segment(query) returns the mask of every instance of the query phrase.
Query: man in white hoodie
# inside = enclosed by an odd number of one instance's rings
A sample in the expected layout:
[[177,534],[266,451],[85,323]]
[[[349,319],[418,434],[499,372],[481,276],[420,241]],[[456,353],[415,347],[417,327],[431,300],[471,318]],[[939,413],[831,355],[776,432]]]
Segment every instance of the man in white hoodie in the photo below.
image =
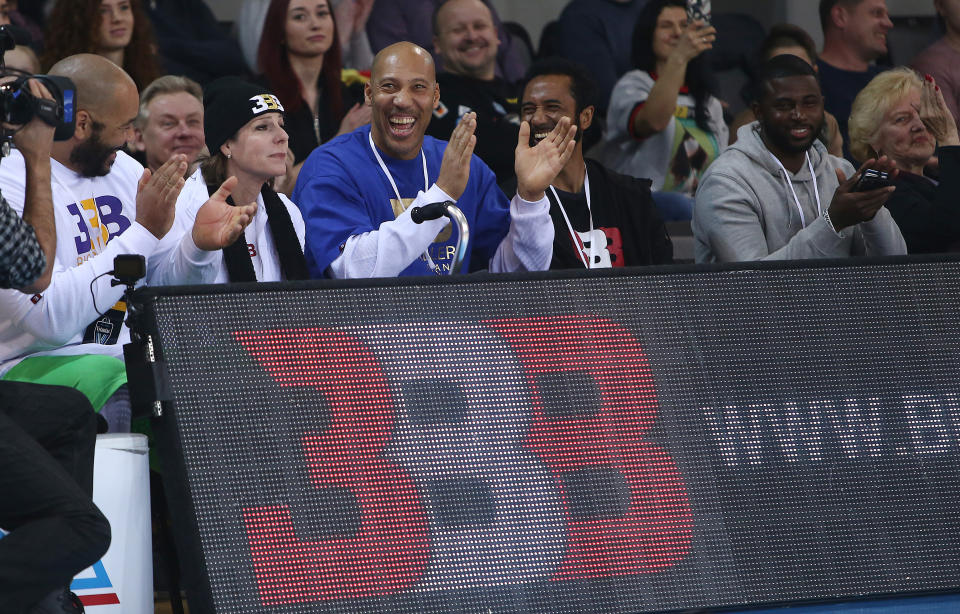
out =
[[737,141],[708,168],[697,192],[692,225],[695,239],[696,262],[748,261],[766,259],[832,258],[865,255],[873,256],[906,254],[906,247],[900,232],[886,208],[882,207],[895,188],[887,187],[866,191],[855,191],[855,185],[866,167],[895,172],[893,164],[884,158],[867,161],[858,172],[844,159],[829,155],[817,138],[824,120],[824,103],[816,74],[808,63],[793,56],[776,56],[765,65],[758,81],[760,88],[754,108],[758,121],[740,128]]

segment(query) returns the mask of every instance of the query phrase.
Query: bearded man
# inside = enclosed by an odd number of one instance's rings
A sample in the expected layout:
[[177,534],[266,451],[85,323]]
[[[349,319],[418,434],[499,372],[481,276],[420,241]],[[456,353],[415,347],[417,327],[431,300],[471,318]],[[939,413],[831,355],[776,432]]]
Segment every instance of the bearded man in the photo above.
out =
[[817,138],[824,123],[824,100],[815,70],[805,61],[793,55],[777,55],[763,66],[753,107],[757,121],[739,128],[737,142],[722,153],[706,172],[697,192],[692,223],[695,240],[696,262],[720,262],[777,259],[833,258],[860,255],[876,256],[906,254],[906,245],[897,225],[884,205],[895,188],[891,186],[857,192],[855,187],[863,171],[870,168],[895,174],[895,165],[885,158],[867,160],[858,172],[845,160],[829,154]]

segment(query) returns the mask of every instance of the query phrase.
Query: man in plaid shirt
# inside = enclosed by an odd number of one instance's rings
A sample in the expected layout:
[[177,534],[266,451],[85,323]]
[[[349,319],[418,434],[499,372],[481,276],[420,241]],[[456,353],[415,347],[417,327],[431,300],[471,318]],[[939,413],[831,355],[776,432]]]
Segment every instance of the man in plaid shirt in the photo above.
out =
[[[16,288],[31,294],[42,291],[50,282],[56,246],[56,233],[52,206],[50,152],[53,128],[36,119],[19,130],[14,138],[18,148],[28,159],[28,193],[33,197],[26,200],[22,220],[0,195],[0,288]],[[32,94],[50,97],[45,88],[37,82],[30,81]]]
[[[97,561],[109,547],[110,525],[92,502],[93,461],[98,419],[85,395],[71,388],[0,381],[0,526],[11,533],[0,540],[0,600],[5,612],[36,613],[83,612],[83,607],[67,587],[75,574]],[[22,220],[0,195],[0,287],[15,288],[31,294],[43,291],[49,285],[56,251],[56,235],[52,200],[50,155],[54,128],[35,118],[16,132],[13,139],[26,163],[25,203]],[[28,83],[33,96],[50,98],[49,93],[36,81]]]
[[0,195],[0,264],[0,286],[7,288],[26,288],[39,278],[46,267],[46,259],[32,227],[18,216]]

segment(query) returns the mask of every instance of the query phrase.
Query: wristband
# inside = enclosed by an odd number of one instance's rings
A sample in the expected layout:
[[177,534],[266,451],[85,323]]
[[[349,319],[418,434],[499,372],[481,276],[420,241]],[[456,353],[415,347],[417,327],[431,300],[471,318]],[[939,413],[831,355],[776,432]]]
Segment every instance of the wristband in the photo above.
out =
[[826,222],[829,227],[837,236],[842,237],[844,236],[841,231],[837,230],[834,225],[828,211],[823,211],[821,216]]

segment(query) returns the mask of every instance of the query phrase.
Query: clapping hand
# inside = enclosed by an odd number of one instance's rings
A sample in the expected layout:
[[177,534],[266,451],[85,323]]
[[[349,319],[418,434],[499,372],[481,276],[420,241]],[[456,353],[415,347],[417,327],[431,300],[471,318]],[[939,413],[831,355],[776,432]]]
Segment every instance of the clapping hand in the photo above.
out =
[[476,137],[474,133],[476,128],[476,113],[470,112],[464,115],[454,130],[444,152],[440,170],[436,185],[456,202],[465,191],[469,178],[471,160],[476,143]]
[[541,200],[546,190],[571,157],[576,145],[575,136],[577,128],[568,117],[563,117],[546,137],[533,147],[529,145],[531,127],[527,120],[521,123],[515,155],[515,169],[518,185],[517,193],[524,201],[533,202]]
[[369,124],[372,117],[372,107],[361,103],[356,103],[345,115],[340,124],[339,128],[338,135],[345,134],[353,131],[358,127]]
[[162,238],[169,230],[174,221],[177,199],[185,182],[184,175],[187,169],[187,160],[184,154],[175,154],[155,172],[145,169],[138,184],[136,200],[136,221],[158,238]]
[[224,248],[232,244],[240,235],[253,218],[257,209],[257,203],[237,206],[230,205],[227,200],[238,181],[236,177],[230,176],[199,209],[193,225],[192,236],[197,247],[204,250],[211,251]]
[[917,111],[921,120],[930,132],[941,146],[960,145],[956,123],[946,103],[941,90],[936,84],[935,80],[930,75],[926,75],[921,91],[920,102],[920,107]]

